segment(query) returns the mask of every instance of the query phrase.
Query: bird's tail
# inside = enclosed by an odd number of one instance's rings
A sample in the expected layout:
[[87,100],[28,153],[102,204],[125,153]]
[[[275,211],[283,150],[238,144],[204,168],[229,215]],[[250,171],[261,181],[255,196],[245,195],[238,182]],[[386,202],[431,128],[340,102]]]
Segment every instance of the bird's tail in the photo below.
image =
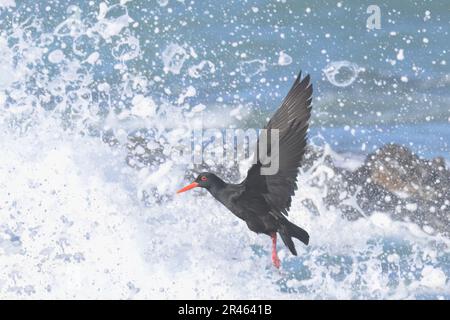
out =
[[297,255],[296,249],[291,237],[297,238],[297,239],[301,241],[306,245],[308,245],[309,241],[309,234],[303,229],[292,223],[286,219],[281,227],[278,231],[282,239],[285,244],[290,250],[293,255]]

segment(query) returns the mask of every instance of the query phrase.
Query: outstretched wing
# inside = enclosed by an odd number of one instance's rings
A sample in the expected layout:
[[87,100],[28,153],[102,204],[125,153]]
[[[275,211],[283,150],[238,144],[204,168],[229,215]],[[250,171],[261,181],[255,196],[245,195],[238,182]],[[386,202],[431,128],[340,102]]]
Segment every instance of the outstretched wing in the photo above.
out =
[[297,187],[297,180],[298,170],[305,151],[308,125],[308,123],[311,113],[312,88],[309,75],[302,80],[300,73],[281,105],[265,127],[267,129],[279,129],[279,151],[277,155],[274,150],[270,150],[271,158],[275,156],[279,156],[279,169],[277,173],[273,175],[261,175],[261,169],[262,165],[259,159],[249,170],[246,179],[241,183],[246,187],[244,193],[256,191],[263,194],[263,196],[270,207],[273,214],[283,214],[287,215],[291,204],[291,198],[294,194]]

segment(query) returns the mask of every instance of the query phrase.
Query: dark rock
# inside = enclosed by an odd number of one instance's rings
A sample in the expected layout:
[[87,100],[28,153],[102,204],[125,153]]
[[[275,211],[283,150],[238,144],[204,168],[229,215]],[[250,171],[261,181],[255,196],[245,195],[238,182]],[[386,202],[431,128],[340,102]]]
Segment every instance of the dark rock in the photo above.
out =
[[442,201],[443,191],[448,191],[449,179],[450,176],[448,171],[445,167],[445,161],[441,158],[430,160],[421,159],[405,147],[394,144],[388,144],[378,150],[374,153],[368,156],[365,163],[360,169],[359,175],[363,172],[362,176],[381,186],[385,189],[391,192],[428,201]]
[[[326,175],[326,177],[314,178],[309,181],[310,186],[326,191],[323,201],[328,208],[340,210],[345,218],[353,220],[368,216],[376,212],[389,213],[393,219],[413,222],[422,227],[428,232],[434,233],[438,232],[450,236],[450,172],[446,167],[445,161],[442,157],[429,160],[420,158],[405,147],[395,144],[388,144],[368,156],[360,167],[353,171],[337,167],[334,163],[332,158],[321,149],[308,147],[301,170],[303,174],[317,170],[330,171],[333,175]],[[302,204],[313,214],[320,214],[313,200],[305,199]]]
[[341,175],[349,182],[350,189],[358,188],[357,197],[359,206],[365,214],[370,214],[376,211],[390,213],[395,219],[411,221],[423,227],[428,226],[427,231],[436,231],[450,235],[450,207],[448,202],[450,194],[450,171],[446,168],[444,158],[438,158],[430,160],[420,158],[405,147],[395,144],[388,144],[368,156],[362,166],[353,172]]

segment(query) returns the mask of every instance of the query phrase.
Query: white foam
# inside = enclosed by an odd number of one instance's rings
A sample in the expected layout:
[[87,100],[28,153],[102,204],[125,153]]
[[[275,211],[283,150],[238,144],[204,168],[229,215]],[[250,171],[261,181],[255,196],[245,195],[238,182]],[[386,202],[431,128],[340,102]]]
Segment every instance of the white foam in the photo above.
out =
[[[17,139],[9,134],[0,143],[4,151],[2,159],[6,165],[0,165],[1,186],[2,220],[1,225],[11,231],[17,238],[18,252],[0,256],[1,273],[0,296],[4,298],[23,297],[56,297],[63,298],[86,297],[94,298],[99,296],[128,298],[134,294],[126,285],[146,276],[139,251],[134,244],[136,225],[127,217],[140,209],[131,203],[127,194],[104,170],[114,162],[107,148],[94,142],[51,134],[51,130]],[[103,169],[96,167],[102,161],[105,165]],[[115,194],[114,199],[110,199],[111,194]],[[83,173],[91,172],[88,176]],[[2,244],[0,251],[5,248]]]
[[158,4],[162,7],[164,7],[168,5],[169,1],[170,0],[157,0]]
[[0,0],[0,8],[2,8],[15,7],[16,5],[15,0]]
[[191,86],[188,86],[184,91],[179,97],[177,101],[178,104],[182,104],[187,99],[185,98],[194,97],[197,93],[195,87]]
[[436,268],[432,266],[426,266],[422,271],[422,275],[421,284],[424,286],[434,289],[440,289],[444,288],[446,284],[447,278],[445,274],[440,268]]
[[132,102],[133,106],[131,110],[131,114],[144,118],[148,118],[153,117],[156,113],[156,109],[157,107],[155,103],[151,97],[146,97],[142,95],[136,95],[132,100]]
[[48,58],[49,62],[56,64],[61,63],[64,59],[64,53],[62,52],[63,51],[58,49],[53,51],[48,55]]
[[0,89],[5,88],[11,85],[14,81],[16,77],[16,72],[13,65],[12,66],[13,54],[11,48],[9,48],[6,40],[4,37],[0,37],[0,53],[1,51],[0,60]]
[[203,76],[206,76],[208,73],[211,74],[215,73],[215,66],[211,61],[207,60],[203,60],[198,64],[190,67],[188,71],[189,76],[193,77],[194,78],[199,78]]
[[100,55],[98,52],[94,52],[89,55],[90,56],[86,59],[86,63],[87,62],[91,64],[95,64],[99,59]]
[[[122,162],[123,155],[94,138],[79,138],[58,133],[50,126],[37,128],[27,136],[18,138],[8,134],[0,141],[0,146],[5,152],[0,165],[2,210],[5,214],[1,225],[13,233],[15,245],[7,235],[0,243],[3,253],[0,257],[1,277],[0,294],[2,298],[22,297],[59,298],[148,298],[243,297],[277,297],[277,288],[264,281],[269,260],[252,256],[247,237],[244,224],[235,225],[232,215],[222,215],[223,209],[210,199],[198,200],[191,194],[152,208],[143,208],[134,190],[140,178]],[[157,173],[145,178],[148,187],[165,185],[159,192],[172,194],[180,180],[167,178],[176,171],[165,165]],[[242,266],[249,274],[247,287],[239,286],[242,277]],[[216,211],[201,215],[197,209],[200,203]],[[198,231],[204,228],[222,230],[221,234]],[[259,269],[259,275],[249,275]],[[19,247],[11,251],[11,246]],[[263,293],[257,291],[264,287]]]
[[189,57],[189,55],[185,49],[179,45],[174,43],[170,43],[165,49],[162,53],[161,57],[164,65],[164,72],[167,73],[179,74],[184,63]]
[[112,55],[117,59],[122,61],[126,61],[134,59],[138,57],[140,53],[140,49],[139,40],[133,36],[129,36],[121,39],[113,49],[112,51]]

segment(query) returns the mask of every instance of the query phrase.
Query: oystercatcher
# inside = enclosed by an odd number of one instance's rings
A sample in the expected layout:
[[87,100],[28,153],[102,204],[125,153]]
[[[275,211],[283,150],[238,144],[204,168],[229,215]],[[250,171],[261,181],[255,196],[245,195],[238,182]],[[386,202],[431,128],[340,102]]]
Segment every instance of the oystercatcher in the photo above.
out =
[[249,229],[257,233],[262,233],[268,235],[272,238],[272,261],[275,268],[280,268],[280,261],[277,254],[276,246],[278,233],[293,255],[298,255],[292,238],[296,238],[308,246],[309,236],[307,232],[289,221],[286,217],[291,204],[291,199],[297,188],[297,180],[298,170],[305,152],[308,123],[311,112],[312,88],[309,75],[301,80],[301,71],[281,105],[265,127],[269,132],[273,129],[279,129],[279,168],[277,173],[273,175],[261,175],[261,169],[263,165],[257,157],[257,161],[248,171],[246,179],[238,184],[227,183],[213,173],[205,172],[198,175],[194,182],[176,192],[181,193],[194,188],[199,187],[207,189],[214,198],[220,202],[235,215],[246,222]]

